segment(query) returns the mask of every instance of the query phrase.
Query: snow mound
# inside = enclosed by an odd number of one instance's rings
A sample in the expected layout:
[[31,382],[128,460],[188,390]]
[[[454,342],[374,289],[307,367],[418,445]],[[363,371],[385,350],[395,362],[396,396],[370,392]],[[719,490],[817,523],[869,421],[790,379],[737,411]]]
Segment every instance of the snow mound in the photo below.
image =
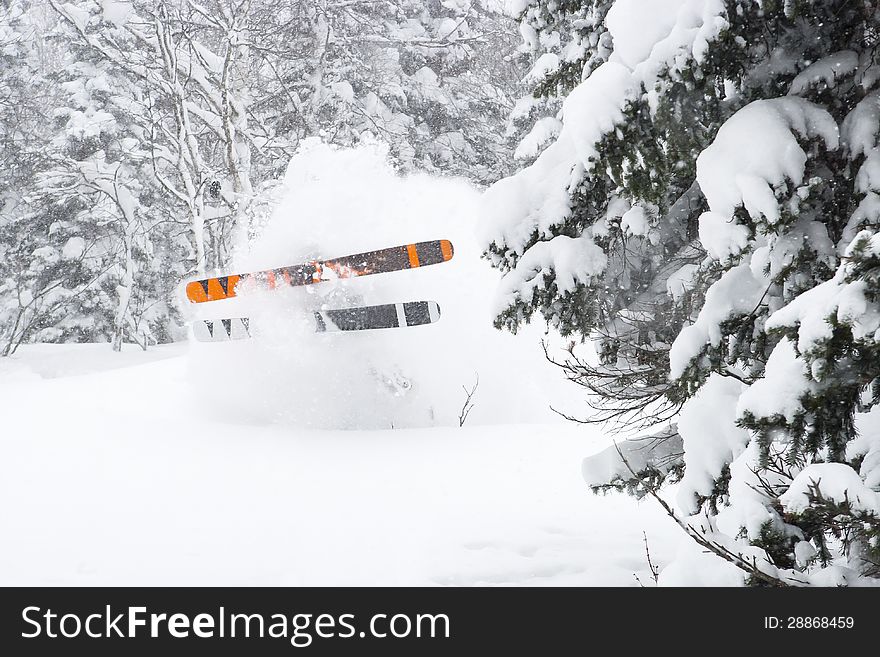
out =
[[681,377],[692,360],[698,356],[709,343],[715,348],[721,344],[721,324],[735,315],[752,310],[758,303],[766,288],[766,283],[756,277],[748,264],[740,264],[724,273],[720,279],[707,290],[704,304],[693,324],[683,328],[673,343],[670,352],[670,379],[675,380]]
[[843,50],[821,59],[811,64],[795,77],[791,84],[789,95],[803,95],[811,89],[824,85],[826,89],[834,87],[837,81],[853,74],[858,69],[858,54],[851,50]]
[[747,248],[749,240],[749,231],[746,227],[732,219],[727,218],[714,212],[709,211],[702,214],[699,220],[699,234],[700,242],[710,256],[715,260],[724,261],[739,255]]
[[793,481],[788,490],[779,499],[786,511],[798,513],[811,508],[810,496],[814,494],[837,504],[849,504],[853,511],[880,515],[880,495],[867,487],[857,472],[844,463],[820,463],[807,466]]
[[[269,291],[246,291],[238,298],[195,306],[200,318],[249,316],[253,339],[222,343],[192,343],[190,373],[199,402],[211,413],[238,415],[241,421],[281,422],[312,428],[370,429],[444,425],[458,426],[468,393],[476,386],[467,423],[554,421],[548,400],[578,394],[560,373],[546,363],[537,327],[515,337],[495,330],[486,305],[500,278],[481,258],[474,235],[479,193],[465,181],[417,175],[402,178],[388,162],[386,147],[370,142],[353,149],[339,149],[311,140],[291,159],[277,206],[256,237],[240,239],[235,256],[235,272],[257,271],[422,241],[448,238],[454,245],[454,258],[446,263],[411,270]],[[434,299],[442,311],[437,324],[409,328],[351,332],[316,333],[315,310]]]
[[789,424],[794,422],[795,418],[806,413],[801,401],[814,387],[809,378],[806,363],[798,355],[793,344],[784,336],[769,355],[763,378],[753,383],[740,397],[737,415],[742,417],[748,414],[758,418],[768,418],[783,416]]
[[676,22],[677,14],[683,4],[683,0],[657,0],[651,3],[644,3],[639,0],[619,0],[609,9],[606,19],[606,24],[613,38],[615,57],[632,69],[648,58],[656,44],[669,35]]
[[733,115],[720,129],[713,143],[702,152],[697,160],[697,179],[712,211],[724,217],[732,217],[737,206],[743,205],[751,217],[757,221],[762,215],[770,225],[779,221],[779,207],[774,190],[783,187],[788,179],[798,186],[802,183],[807,156],[795,137],[821,140],[829,150],[835,150],[839,143],[838,127],[829,113],[819,106],[796,97],[754,101]]
[[712,493],[715,480],[726,466],[744,450],[749,441],[749,432],[735,425],[737,400],[742,392],[743,385],[738,380],[712,373],[707,381],[693,397],[685,403],[679,418],[678,429],[683,441],[685,457],[685,471],[677,497],[678,505],[690,515],[699,511],[698,496],[707,497]]

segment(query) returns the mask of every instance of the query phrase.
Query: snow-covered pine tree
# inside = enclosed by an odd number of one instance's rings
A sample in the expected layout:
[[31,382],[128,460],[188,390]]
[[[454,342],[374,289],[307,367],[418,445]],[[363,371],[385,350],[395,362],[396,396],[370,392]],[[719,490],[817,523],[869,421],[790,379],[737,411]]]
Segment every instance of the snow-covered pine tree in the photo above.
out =
[[[540,94],[573,86],[563,102],[561,134],[529,168],[491,188],[486,199],[491,216],[484,233],[490,259],[505,271],[497,323],[513,329],[538,311],[564,333],[595,338],[599,362],[572,353],[562,364],[570,376],[598,396],[599,420],[619,418],[630,428],[676,419],[678,432],[662,429],[655,442],[616,450],[585,461],[584,474],[594,487],[615,483],[642,493],[682,470],[677,448],[683,444],[683,467],[677,505],[691,517],[681,523],[700,546],[725,559],[710,562],[697,551],[691,569],[674,562],[661,576],[661,582],[742,580],[757,584],[846,584],[880,576],[880,431],[875,407],[880,398],[877,343],[880,333],[878,294],[880,182],[880,69],[876,64],[880,19],[876,3],[840,1],[668,0],[650,3],[621,0],[558,4],[554,12],[529,2],[521,15],[542,49],[566,53],[545,69]],[[583,81],[573,81],[566,61],[582,69]],[[576,33],[552,32],[553,25],[574,25]]]
[[[23,341],[96,337],[87,327],[93,308],[83,309],[86,299],[97,287],[98,273],[88,266],[72,215],[77,209],[73,199],[66,195],[51,200],[41,193],[41,178],[53,165],[51,142],[55,135],[55,122],[51,110],[62,100],[63,92],[49,76],[53,67],[61,61],[61,56],[45,39],[46,25],[39,6],[25,0],[16,0],[0,9],[0,145],[3,160],[0,169],[0,355],[11,355]],[[76,318],[85,320],[77,325]]]
[[[66,93],[65,103],[53,111],[60,129],[50,145],[50,167],[40,175],[39,188],[45,204],[66,215],[49,230],[64,229],[70,236],[61,251],[61,260],[74,260],[90,270],[92,291],[79,297],[77,312],[70,312],[52,328],[59,338],[93,341],[108,340],[117,352],[125,341],[137,343],[144,348],[168,336],[162,334],[170,322],[170,304],[164,302],[171,289],[162,286],[154,259],[154,240],[162,244],[169,236],[161,230],[162,222],[150,217],[151,209],[142,203],[141,198],[149,199],[151,194],[150,155],[141,130],[128,119],[131,93],[126,80],[115,77],[107,62],[94,62],[85,57],[70,62],[54,80]],[[73,48],[72,57],[83,54]]]
[[[705,207],[694,179],[694,160],[725,116],[717,53],[698,61],[681,56],[698,40],[720,35],[721,25],[686,5],[698,26],[687,33],[668,31],[676,16],[669,3],[654,3],[646,10],[640,3],[598,1],[549,6],[544,3],[523,3],[521,18],[528,45],[540,54],[528,78],[536,81],[535,96],[552,109],[564,97],[559,115],[541,118],[524,142],[532,145],[524,155],[538,151],[549,133],[562,131],[532,166],[495,186],[488,194],[484,238],[490,260],[507,273],[497,309],[497,325],[513,329],[538,311],[563,334],[597,335],[601,364],[591,365],[571,354],[568,369],[572,378],[597,393],[598,420],[652,421],[671,417],[680,406],[667,379],[667,351],[688,314],[693,294],[679,280],[693,272],[702,255],[696,243],[695,219]],[[733,60],[732,71],[745,56],[740,45],[730,39],[715,44]],[[654,60],[642,38],[660,40],[663,51]],[[636,32],[629,32],[631,12],[640,13]],[[611,59],[612,27],[616,27],[615,56]],[[674,297],[666,294],[667,281],[675,288]]]

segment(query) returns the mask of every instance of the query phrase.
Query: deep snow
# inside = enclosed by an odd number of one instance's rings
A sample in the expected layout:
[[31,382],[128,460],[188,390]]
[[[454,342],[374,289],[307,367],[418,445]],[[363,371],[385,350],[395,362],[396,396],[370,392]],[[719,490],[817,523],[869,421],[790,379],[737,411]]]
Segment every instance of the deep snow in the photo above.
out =
[[641,532],[646,531],[653,561],[662,566],[670,560],[681,534],[650,499],[639,502],[622,495],[594,497],[579,474],[582,457],[610,443],[588,428],[574,424],[481,426],[375,431],[324,431],[297,429],[285,424],[236,424],[214,417],[210,408],[194,403],[187,366],[187,344],[113,354],[108,345],[39,345],[22,347],[14,357],[0,361],[0,397],[4,424],[0,439],[0,585],[619,585],[651,584]]

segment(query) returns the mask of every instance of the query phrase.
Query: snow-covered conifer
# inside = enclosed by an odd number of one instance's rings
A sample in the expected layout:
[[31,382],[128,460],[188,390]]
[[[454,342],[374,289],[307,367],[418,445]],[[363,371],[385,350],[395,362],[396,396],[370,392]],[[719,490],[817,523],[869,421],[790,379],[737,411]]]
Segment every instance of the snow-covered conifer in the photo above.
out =
[[[574,347],[561,363],[571,378],[589,389],[600,420],[619,419],[630,429],[676,421],[677,433],[665,429],[633,459],[588,458],[583,469],[591,485],[630,485],[681,476],[677,499],[688,533],[751,583],[846,583],[880,575],[880,508],[877,504],[879,443],[872,410],[880,399],[878,384],[878,192],[878,9],[871,2],[754,2],[750,0],[617,0],[558,4],[522,3],[523,33],[547,53],[558,53],[560,43],[580,43],[583,51],[555,59],[545,71],[541,89],[572,87],[570,70],[556,62],[576,61],[582,77],[564,97],[559,135],[528,168],[489,189],[484,239],[490,259],[506,273],[497,306],[498,325],[514,329],[538,311],[563,333],[595,339],[596,361]],[[547,27],[566,25],[589,26],[595,38],[580,40]],[[670,568],[666,582],[680,582],[687,568]]]
[[88,297],[96,292],[99,273],[87,263],[88,246],[79,235],[74,216],[81,208],[67,191],[50,200],[42,191],[44,176],[54,165],[52,142],[56,135],[53,107],[62,102],[65,95],[51,75],[60,62],[60,55],[46,39],[47,26],[38,4],[23,0],[7,4],[0,12],[0,148],[3,160],[0,170],[0,355],[11,355],[22,342],[30,340],[93,339],[97,337],[90,327],[95,319]]

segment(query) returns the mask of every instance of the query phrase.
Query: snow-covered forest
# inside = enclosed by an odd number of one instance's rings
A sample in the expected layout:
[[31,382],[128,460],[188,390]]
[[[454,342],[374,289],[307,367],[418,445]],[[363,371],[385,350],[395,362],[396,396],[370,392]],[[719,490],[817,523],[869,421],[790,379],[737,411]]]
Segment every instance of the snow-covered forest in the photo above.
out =
[[[0,580],[18,583],[346,583],[852,586],[880,583],[880,281],[880,6],[871,0],[73,0],[0,0],[0,350],[2,506],[26,489],[35,493],[3,514],[18,533]],[[187,281],[288,267],[327,258],[441,239],[455,245],[441,263],[388,273],[253,290],[209,303],[190,303],[182,291]],[[328,310],[398,303],[396,329],[323,332]],[[160,513],[177,503],[196,505],[213,493],[223,503],[194,526]],[[84,520],[89,503],[119,515],[132,503],[148,517],[122,519],[119,533]],[[240,316],[237,340],[199,342],[194,328]],[[407,326],[400,303],[435,303],[429,326]],[[314,506],[295,519],[287,511],[305,498]],[[138,571],[116,550],[153,563]]]
[[194,2],[110,1],[66,2],[17,0],[3,3],[0,30],[2,59],[3,216],[0,329],[2,354],[11,354],[22,341],[112,341],[117,350],[124,340],[147,346],[179,339],[180,317],[168,300],[183,276],[230,265],[234,231],[252,229],[266,211],[267,199],[302,140],[312,136],[337,145],[355,145],[366,133],[384,141],[401,169],[464,175],[486,183],[513,171],[505,124],[519,85],[515,24],[489,7],[469,2],[295,2],[272,0]]

